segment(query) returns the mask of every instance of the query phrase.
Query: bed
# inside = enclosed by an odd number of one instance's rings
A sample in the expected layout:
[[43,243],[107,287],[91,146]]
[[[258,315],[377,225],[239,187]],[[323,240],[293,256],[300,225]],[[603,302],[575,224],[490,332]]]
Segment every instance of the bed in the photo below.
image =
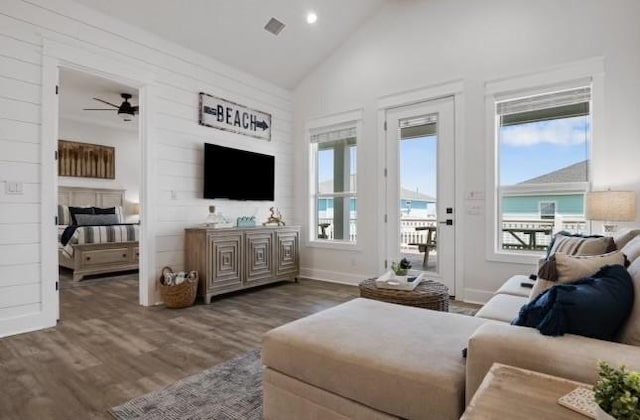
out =
[[[139,269],[139,224],[124,224],[125,190],[70,187],[59,187],[58,198],[58,237],[59,265],[71,269],[73,273],[73,281],[81,281],[86,275],[100,274]],[[69,228],[72,224],[68,210],[69,207],[94,207],[102,209],[115,208],[120,223],[111,225],[89,226],[75,226]]]

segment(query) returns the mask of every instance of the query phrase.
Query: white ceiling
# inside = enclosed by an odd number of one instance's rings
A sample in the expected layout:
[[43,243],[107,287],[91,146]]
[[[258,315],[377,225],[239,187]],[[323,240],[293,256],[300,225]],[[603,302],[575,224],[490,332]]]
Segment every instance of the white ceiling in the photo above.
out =
[[[96,97],[118,105],[122,103],[123,99],[119,94],[128,92],[134,96],[128,101],[133,105],[138,105],[138,96],[137,89],[120,84],[110,80],[67,69],[63,69],[60,73],[59,112],[61,118],[133,130],[137,130],[137,116],[131,122],[124,122],[117,116],[117,109],[92,99]],[[85,111],[84,108],[112,109],[112,111]]]
[[[80,3],[144,29],[170,41],[177,43],[286,88],[293,88],[312,70],[388,0],[188,0],[109,0],[75,0]],[[277,37],[262,28],[272,16],[286,24],[284,29]],[[312,25],[306,24],[306,14],[312,10],[318,15],[318,21]]]

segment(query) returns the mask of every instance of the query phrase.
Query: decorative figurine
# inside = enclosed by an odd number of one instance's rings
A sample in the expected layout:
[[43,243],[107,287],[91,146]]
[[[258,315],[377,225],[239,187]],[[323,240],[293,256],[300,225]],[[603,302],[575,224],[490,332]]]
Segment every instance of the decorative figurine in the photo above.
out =
[[270,216],[267,221],[263,223],[263,226],[274,225],[279,226],[283,226],[286,224],[285,223],[282,219],[281,213],[278,209],[274,209],[274,207],[270,207]]

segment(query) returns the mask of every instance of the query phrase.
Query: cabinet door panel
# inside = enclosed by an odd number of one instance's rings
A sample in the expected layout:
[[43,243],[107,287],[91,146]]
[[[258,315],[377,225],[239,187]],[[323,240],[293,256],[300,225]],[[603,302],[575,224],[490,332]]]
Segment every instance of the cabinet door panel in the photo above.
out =
[[246,234],[246,274],[246,283],[251,283],[266,282],[272,280],[274,272],[273,255],[273,237],[271,232],[252,232]]
[[210,277],[208,280],[210,289],[219,289],[242,285],[242,234],[237,234],[233,235],[224,235],[220,236],[212,235],[209,238],[209,252],[210,258],[209,262],[210,266],[209,269]]
[[276,262],[277,266],[276,271],[276,276],[291,274],[295,275],[298,273],[299,265],[299,253],[298,242],[299,238],[298,231],[277,231],[275,235],[276,237]]

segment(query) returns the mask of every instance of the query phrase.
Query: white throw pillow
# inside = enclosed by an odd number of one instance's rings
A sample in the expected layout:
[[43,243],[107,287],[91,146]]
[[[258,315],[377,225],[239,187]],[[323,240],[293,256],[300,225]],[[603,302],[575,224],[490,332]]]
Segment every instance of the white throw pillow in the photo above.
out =
[[605,265],[625,265],[625,255],[620,251],[616,251],[606,254],[591,256],[576,256],[556,253],[556,267],[558,275],[557,281],[561,283],[569,283],[583,278],[592,276],[598,272]]
[[570,255],[557,252],[546,262],[554,267],[548,267],[547,272],[553,273],[555,277],[548,279],[538,277],[530,293],[529,301],[533,301],[537,296],[559,283],[570,283],[595,274],[605,265],[625,265],[625,255],[620,251],[614,251],[609,253],[598,255]]

